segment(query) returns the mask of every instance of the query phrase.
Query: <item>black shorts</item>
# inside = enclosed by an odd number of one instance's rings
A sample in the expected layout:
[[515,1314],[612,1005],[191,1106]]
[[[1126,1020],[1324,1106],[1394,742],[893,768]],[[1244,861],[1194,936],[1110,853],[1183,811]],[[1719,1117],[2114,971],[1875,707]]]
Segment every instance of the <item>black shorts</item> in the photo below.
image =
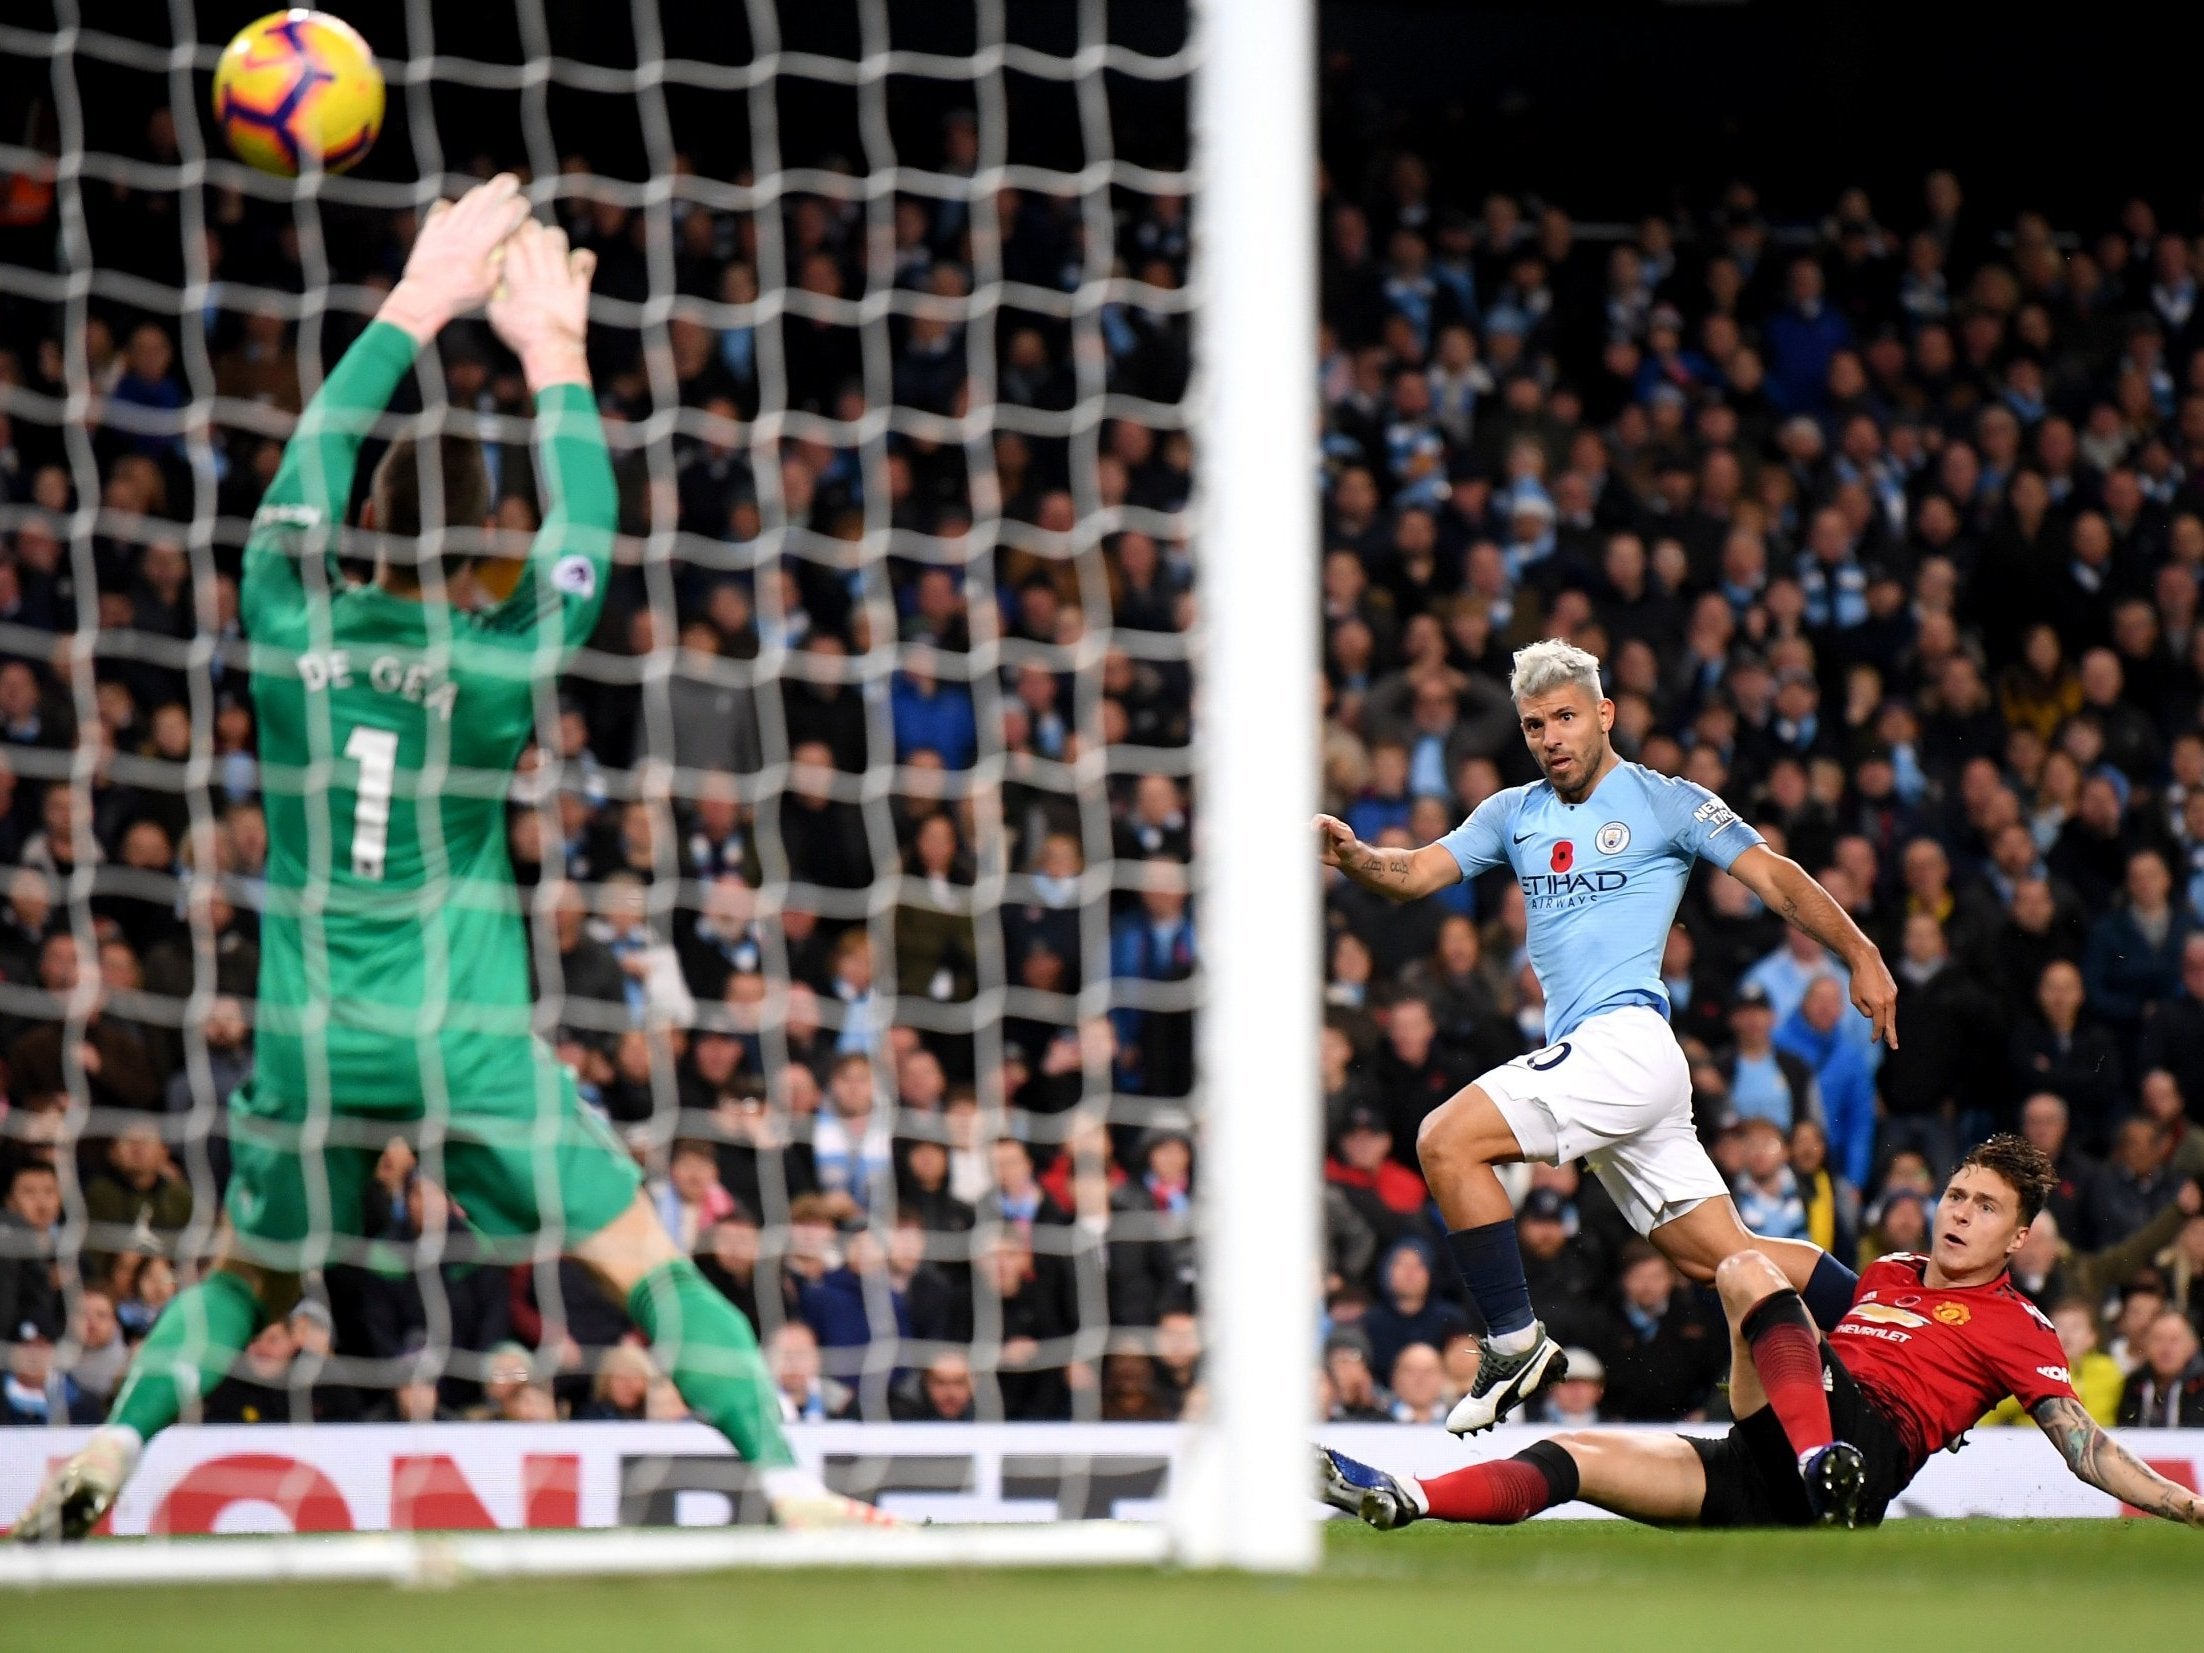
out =
[[[1703,1463],[1707,1489],[1698,1524],[1710,1528],[1812,1525],[1814,1519],[1798,1469],[1798,1460],[1772,1407],[1763,1407],[1719,1438],[1687,1437]],[[1860,1449],[1865,1462],[1865,1478],[1858,1519],[1862,1526],[1879,1525],[1890,1502],[1902,1491],[1914,1472],[1911,1456],[1887,1418],[1861,1390],[1825,1343],[1821,1352],[1835,1437]]]

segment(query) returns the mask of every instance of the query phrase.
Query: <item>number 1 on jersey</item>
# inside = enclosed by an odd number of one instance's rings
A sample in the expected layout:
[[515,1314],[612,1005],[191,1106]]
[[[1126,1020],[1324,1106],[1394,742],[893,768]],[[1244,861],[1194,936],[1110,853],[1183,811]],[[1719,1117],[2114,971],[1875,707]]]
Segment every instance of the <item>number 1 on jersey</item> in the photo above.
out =
[[384,877],[391,803],[394,790],[399,738],[395,732],[362,726],[352,730],[343,755],[358,762],[360,771],[356,787],[356,803],[352,849],[352,868],[355,878],[379,882]]

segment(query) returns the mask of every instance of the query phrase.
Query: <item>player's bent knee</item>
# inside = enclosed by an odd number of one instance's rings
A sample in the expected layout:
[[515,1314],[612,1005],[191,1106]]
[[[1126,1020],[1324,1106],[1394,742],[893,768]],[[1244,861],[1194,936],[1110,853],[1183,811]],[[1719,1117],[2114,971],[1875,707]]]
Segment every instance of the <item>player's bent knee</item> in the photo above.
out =
[[569,1254],[592,1271],[609,1294],[622,1301],[644,1277],[682,1255],[646,1196],[639,1193],[627,1210],[606,1227],[572,1244]]
[[1748,1249],[1733,1253],[1721,1260],[1714,1270],[1715,1280],[1721,1284],[1728,1284],[1740,1280],[1757,1265],[1766,1266],[1764,1254]]
[[242,1281],[252,1293],[261,1313],[271,1320],[287,1316],[303,1296],[302,1278],[298,1273],[271,1269],[231,1254],[224,1254],[213,1267]]
[[1453,1105],[1450,1101],[1424,1117],[1418,1126],[1415,1145],[1419,1163],[1428,1174],[1436,1165],[1449,1157],[1452,1128],[1448,1116]]
[[1766,1254],[1754,1249],[1745,1249],[1724,1258],[1712,1272],[1713,1282],[1726,1304],[1748,1307],[1775,1292],[1788,1289],[1789,1281],[1782,1271]]
[[1418,1160],[1428,1176],[1441,1169],[1458,1169],[1471,1164],[1491,1164],[1508,1156],[1504,1147],[1479,1128],[1481,1122],[1498,1119],[1497,1111],[1482,1091],[1472,1086],[1454,1096],[1427,1115],[1419,1124],[1416,1140]]

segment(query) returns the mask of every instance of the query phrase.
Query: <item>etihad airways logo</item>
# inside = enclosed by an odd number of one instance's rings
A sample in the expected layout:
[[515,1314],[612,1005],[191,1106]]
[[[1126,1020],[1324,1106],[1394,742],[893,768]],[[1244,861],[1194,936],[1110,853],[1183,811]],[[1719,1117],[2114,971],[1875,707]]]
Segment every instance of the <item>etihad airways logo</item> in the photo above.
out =
[[1564,908],[1580,905],[1600,894],[1618,891],[1628,884],[1628,875],[1618,870],[1607,869],[1596,871],[1573,871],[1521,875],[1519,882],[1527,902],[1546,908]]

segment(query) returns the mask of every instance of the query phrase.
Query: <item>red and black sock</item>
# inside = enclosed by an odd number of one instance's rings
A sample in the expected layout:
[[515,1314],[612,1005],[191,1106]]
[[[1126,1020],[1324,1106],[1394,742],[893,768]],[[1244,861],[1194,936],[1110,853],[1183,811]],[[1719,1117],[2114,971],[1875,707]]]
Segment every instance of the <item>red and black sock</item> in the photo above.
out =
[[1540,1441],[1511,1458],[1476,1465],[1418,1482],[1431,1518],[1452,1522],[1484,1524],[1516,1524],[1542,1511],[1573,1500],[1580,1489],[1577,1465],[1567,1450],[1550,1441]]
[[1798,1292],[1786,1289],[1764,1299],[1745,1316],[1740,1326],[1759,1380],[1794,1452],[1802,1457],[1833,1441],[1833,1431],[1823,1373],[1819,1334]]

